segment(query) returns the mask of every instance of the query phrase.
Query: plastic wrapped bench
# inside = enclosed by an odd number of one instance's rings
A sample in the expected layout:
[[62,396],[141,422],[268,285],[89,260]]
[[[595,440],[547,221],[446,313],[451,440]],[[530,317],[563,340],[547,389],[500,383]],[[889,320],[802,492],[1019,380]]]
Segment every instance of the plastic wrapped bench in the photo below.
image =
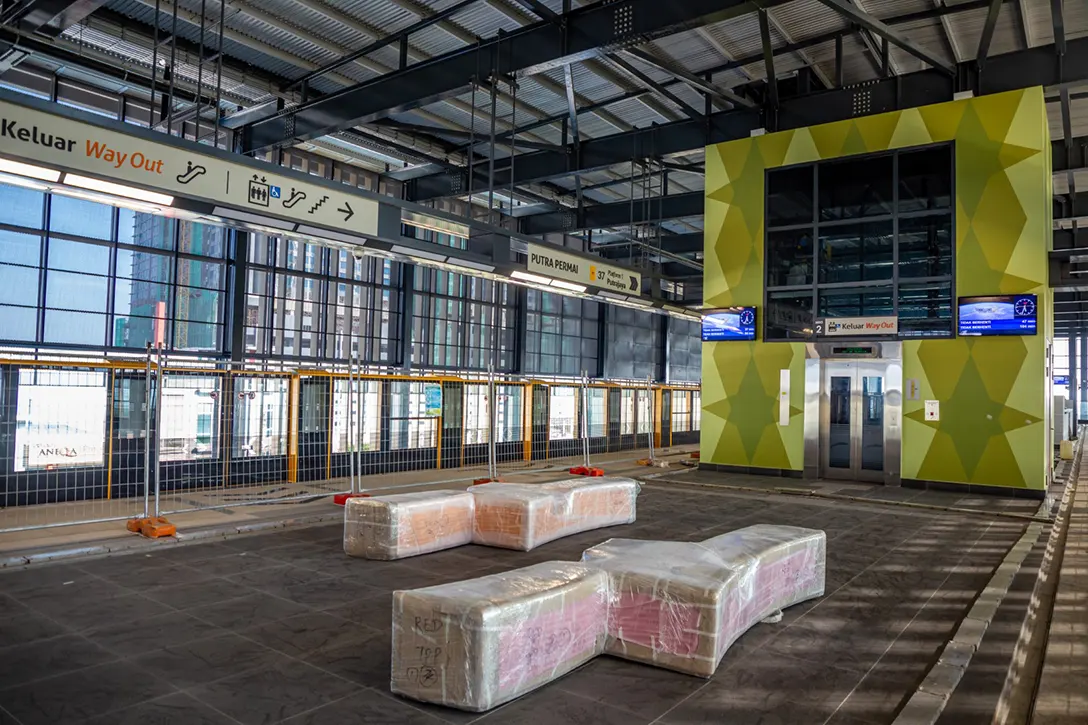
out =
[[583,553],[583,563],[601,568],[610,574],[609,654],[702,677],[711,677],[731,644],[755,624],[789,606],[824,594],[826,539],[823,531],[784,526],[756,525],[696,543],[611,539]]

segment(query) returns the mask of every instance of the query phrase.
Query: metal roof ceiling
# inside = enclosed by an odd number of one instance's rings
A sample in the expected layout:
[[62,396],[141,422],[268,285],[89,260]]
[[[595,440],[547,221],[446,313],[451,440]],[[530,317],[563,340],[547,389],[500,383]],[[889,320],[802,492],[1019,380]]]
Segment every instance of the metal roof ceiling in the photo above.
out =
[[[223,102],[247,108],[278,95],[291,104],[300,101],[299,88],[289,88],[289,81],[456,4],[460,0],[225,0]],[[178,13],[177,35],[190,46],[178,55],[177,76],[191,86],[196,84],[201,9],[205,10],[205,45],[210,54],[218,42],[220,0],[109,0],[103,9],[66,31],[59,42],[81,53],[114,60],[122,67],[150,68],[156,2],[160,42],[170,35],[175,7]],[[620,100],[577,118],[583,140],[683,119],[688,111],[667,96],[671,95],[702,113],[704,95],[659,68],[622,54],[620,63],[604,56],[573,64],[571,72],[579,107],[605,101],[645,88],[644,82],[623,67],[627,62],[657,86],[639,97]],[[806,47],[774,56],[774,68],[779,79],[810,70],[815,83],[834,83],[837,69],[835,40],[806,44],[807,40],[841,34],[841,75],[846,85],[880,78],[879,46],[819,0],[794,0],[767,10],[771,46],[802,44]],[[750,12],[731,19],[662,37],[639,48],[659,61],[698,75],[713,70],[712,83],[721,88],[760,93],[766,73],[758,15]],[[948,63],[974,60],[988,12],[977,0],[852,0],[857,7],[875,17],[893,22],[894,30]],[[481,89],[474,101],[470,92],[388,118],[414,128],[394,131],[384,120],[365,129],[369,140],[380,147],[383,138],[463,164],[464,132],[472,126],[482,142],[489,132],[491,98]],[[413,64],[540,21],[530,8],[535,0],[479,0],[445,20],[413,33],[407,52]],[[518,80],[516,110],[504,84],[496,105],[498,133],[510,128],[513,114],[519,127],[552,117],[554,122],[517,135],[523,142],[563,145],[560,118],[568,112],[562,68]],[[1054,42],[1050,0],[1005,0],[1000,7],[990,48],[991,56]],[[330,93],[389,71],[398,65],[399,53],[395,43],[315,79],[310,86],[315,93]],[[1064,30],[1067,41],[1088,35],[1088,0],[1064,0]],[[355,154],[340,138],[306,144],[305,148],[338,159],[352,158],[371,168],[385,169],[385,161]],[[641,183],[620,183],[585,192],[587,203],[607,203],[644,195]],[[544,191],[570,205],[574,200],[578,181],[572,176],[522,188],[528,193]],[[1069,99],[1071,135],[1088,136],[1088,94],[1073,92]],[[591,187],[629,176],[630,164],[580,174],[581,186]],[[887,57],[893,74],[910,73],[926,65],[902,49],[891,46]],[[699,191],[704,183],[697,173],[671,172],[668,192]],[[1048,102],[1052,138],[1063,138],[1065,124],[1058,95]],[[379,154],[417,164],[421,157],[390,146]],[[680,232],[701,226],[698,219],[671,221],[665,227]],[[696,149],[667,160],[701,165],[701,150]],[[1066,193],[1068,181],[1065,173],[1055,176],[1055,193]],[[555,13],[562,13],[565,0],[540,0]],[[497,159],[507,156],[510,142],[502,140],[495,151]],[[1077,171],[1073,181],[1083,188],[1088,181]],[[722,70],[721,66],[738,60],[745,64]],[[435,129],[423,137],[416,126]],[[169,48],[159,48],[160,65]],[[204,85],[215,84],[205,71]],[[968,2],[973,9],[955,11]],[[593,4],[575,1],[574,8]]]

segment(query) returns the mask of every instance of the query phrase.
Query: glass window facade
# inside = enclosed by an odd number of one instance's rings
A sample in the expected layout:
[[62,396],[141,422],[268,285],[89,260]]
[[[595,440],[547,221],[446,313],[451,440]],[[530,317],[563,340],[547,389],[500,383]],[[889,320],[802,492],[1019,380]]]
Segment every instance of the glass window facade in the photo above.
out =
[[347,251],[260,234],[250,234],[246,287],[245,348],[247,353],[289,358],[346,360],[353,356],[365,363],[389,364],[395,361],[398,353],[394,342],[399,336],[401,296],[399,287],[401,270],[398,263],[374,257],[356,256]]
[[597,376],[601,303],[536,290],[528,288],[526,296],[525,372],[548,375],[579,376],[584,370],[591,376]]
[[607,351],[605,376],[611,378],[645,380],[648,376],[657,380],[662,369],[663,331],[662,318],[652,313],[630,308],[608,305],[607,310]]
[[491,364],[496,372],[513,371],[516,332],[514,290],[511,285],[457,273],[420,267],[416,267],[413,275],[412,366],[433,369],[458,369],[487,370]]
[[953,146],[945,144],[767,171],[766,294],[763,337],[768,340],[810,339],[816,318],[877,316],[899,316],[899,337],[940,337],[953,335]]
[[57,194],[51,194],[0,184],[0,342],[103,349],[143,349],[149,343],[180,351],[221,352],[226,314],[224,303],[228,276],[230,232],[216,226],[173,220]]

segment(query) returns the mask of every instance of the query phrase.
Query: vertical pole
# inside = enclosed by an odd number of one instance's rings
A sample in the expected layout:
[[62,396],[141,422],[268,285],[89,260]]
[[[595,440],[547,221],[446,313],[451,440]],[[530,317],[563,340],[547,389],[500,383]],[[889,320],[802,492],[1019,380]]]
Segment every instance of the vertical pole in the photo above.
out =
[[496,74],[493,69],[490,80],[490,91],[491,97],[490,110],[491,116],[490,123],[489,142],[490,146],[488,168],[488,224],[494,224],[494,188],[496,128],[497,98],[497,79]]
[[356,416],[354,453],[357,487],[354,492],[362,492],[362,448],[364,415],[363,410],[363,401],[365,400],[363,380],[361,369],[361,356],[357,348],[354,352],[355,360],[355,404]]
[[652,385],[652,376],[648,376],[646,383],[646,390],[648,398],[649,414],[649,419],[650,425],[647,433],[648,439],[649,461],[653,464],[655,457],[653,438],[654,403]]
[[588,396],[588,378],[587,371],[583,370],[582,373],[581,397],[582,421],[583,457],[583,465],[588,469],[590,465],[589,440],[589,419]]
[[1079,428],[1079,421],[1085,414],[1085,405],[1088,400],[1088,361],[1088,334],[1082,332],[1080,338],[1080,374],[1079,378],[1081,390],[1076,397],[1078,401],[1074,418],[1074,435],[1078,434]]
[[1077,350],[1077,340],[1074,332],[1070,332],[1067,339],[1068,359],[1069,396],[1074,413],[1074,430],[1070,433],[1071,437],[1076,435],[1076,422],[1079,412],[1079,391],[1081,383],[1078,377]]
[[213,140],[212,145],[217,148],[220,130],[222,87],[223,42],[226,0],[220,0],[220,9],[218,33],[217,56],[217,68],[216,91],[214,115],[215,115]]
[[354,351],[350,351],[349,355],[347,388],[348,408],[348,413],[346,437],[349,459],[350,493],[356,493],[355,466],[355,438],[353,434],[354,428],[354,398],[353,379]]
[[149,506],[151,479],[151,459],[152,451],[151,428],[152,402],[151,398],[152,390],[151,378],[152,366],[152,346],[148,342],[146,351],[145,388],[144,405],[145,409],[144,432],[144,473],[143,477],[144,485],[144,495],[143,518],[147,518],[149,514]]
[[492,479],[497,479],[497,468],[495,438],[496,428],[496,390],[493,364],[488,364],[488,445],[489,467],[488,477]]
[[157,383],[155,393],[155,427],[156,435],[155,456],[154,515],[157,519],[161,514],[160,499],[161,462],[160,457],[161,442],[162,392],[164,383],[163,364],[163,345],[159,342],[157,357]]

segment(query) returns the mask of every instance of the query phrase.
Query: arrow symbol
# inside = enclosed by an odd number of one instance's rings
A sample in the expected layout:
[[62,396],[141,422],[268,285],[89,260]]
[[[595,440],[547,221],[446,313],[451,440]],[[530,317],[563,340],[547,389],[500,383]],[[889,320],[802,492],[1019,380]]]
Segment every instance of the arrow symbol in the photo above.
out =
[[350,206],[349,202],[345,202],[344,208],[338,208],[337,211],[345,214],[344,221],[348,221],[354,214],[354,212]]
[[637,291],[639,286],[637,277],[632,275],[630,278],[630,291]]

